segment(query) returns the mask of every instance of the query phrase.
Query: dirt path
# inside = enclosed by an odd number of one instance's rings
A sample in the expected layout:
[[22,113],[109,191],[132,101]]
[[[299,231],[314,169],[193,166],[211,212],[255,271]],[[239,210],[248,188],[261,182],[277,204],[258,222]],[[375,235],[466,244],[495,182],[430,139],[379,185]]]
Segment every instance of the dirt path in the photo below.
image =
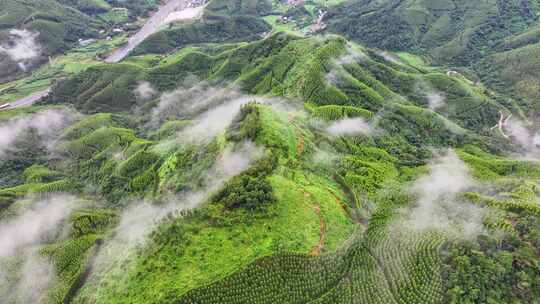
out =
[[301,131],[297,131],[297,134],[299,138],[298,141],[296,148],[296,154],[297,158],[300,158],[302,155],[305,149],[305,140],[303,134],[302,135]]
[[362,226],[367,229],[368,224],[364,222],[357,218],[353,217],[354,216],[350,213],[350,209],[347,206],[341,199],[338,195],[334,193],[334,192],[331,188],[327,187],[326,189],[334,198],[337,204],[341,205],[340,206],[349,218],[354,222]]
[[319,255],[324,247],[324,245],[326,237],[326,224],[322,215],[321,210],[319,205],[317,205],[313,207],[316,213],[319,217],[320,223],[320,234],[318,243],[313,247],[309,254],[313,256],[315,256]]
[[[316,245],[313,246],[308,255],[315,256],[319,255],[324,247],[326,236],[326,224],[322,215],[321,208],[319,204],[317,204],[313,206],[314,212],[318,215],[319,219],[319,240]],[[311,198],[312,195],[307,191],[307,190],[303,189],[301,190],[306,200],[313,202]]]

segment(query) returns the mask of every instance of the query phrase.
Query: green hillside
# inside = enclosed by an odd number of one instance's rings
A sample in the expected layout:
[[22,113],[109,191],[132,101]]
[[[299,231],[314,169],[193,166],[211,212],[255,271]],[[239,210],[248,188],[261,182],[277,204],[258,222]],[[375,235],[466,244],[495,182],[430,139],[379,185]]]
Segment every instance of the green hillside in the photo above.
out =
[[[119,64],[98,61],[123,42],[123,37],[73,49],[69,44],[55,62],[0,88],[0,98],[12,101],[35,89],[52,86],[51,94],[34,105],[0,111],[0,303],[126,303],[231,304],[284,303],[440,304],[451,303],[538,303],[540,296],[540,169],[535,118],[538,114],[536,17],[540,4],[534,1],[408,1],[306,2],[294,8],[312,14],[314,9],[327,8],[328,33],[307,35],[299,25],[282,32],[271,19],[293,9],[291,4],[252,0],[209,1],[200,20],[174,23],[151,36]],[[55,1],[62,9],[92,21],[83,27],[88,33],[112,26],[105,18],[122,6],[137,17],[156,3],[149,1]],[[477,37],[460,45],[464,30]],[[24,1],[1,1],[23,6]]]
[[[342,33],[351,38],[362,42],[370,46],[394,50],[412,50],[428,54],[437,60],[461,65],[473,62],[502,47],[512,45],[511,40],[513,35],[534,35],[523,33],[538,23],[539,3],[535,1],[499,1],[495,0],[471,2],[442,0],[432,1],[397,1],[392,0],[378,1],[364,0],[366,1],[351,1],[335,9],[328,18],[332,30]],[[522,36],[521,40],[527,39]]]
[[[91,0],[45,0],[41,1],[23,0],[2,0],[0,4],[0,39],[0,45],[7,45],[10,38],[10,33],[13,29],[24,30],[36,34],[35,43],[39,53],[33,58],[29,58],[28,68],[47,62],[49,57],[62,53],[77,45],[79,39],[84,39],[104,37],[116,22],[111,17],[113,12],[126,11],[126,17],[122,22],[135,21],[136,17],[145,14],[157,4],[153,0],[119,1]],[[17,60],[0,51],[0,84],[15,78],[26,71],[20,69],[17,65]]]
[[423,55],[432,63],[463,67],[467,73],[475,73],[473,79],[478,79],[489,87],[507,95],[514,103],[524,107],[526,113],[533,107],[538,95],[537,55],[539,38],[540,5],[538,1],[416,1],[350,1],[332,8],[325,19],[328,24],[328,32],[338,33],[371,47],[396,51],[405,51]]
[[205,6],[202,17],[200,20],[172,25],[167,29],[157,32],[144,41],[133,53],[135,55],[150,53],[159,54],[164,54],[193,43],[213,43],[247,41],[256,40],[262,37],[265,33],[271,31],[270,27],[260,16],[267,14],[272,10],[272,3],[268,0],[240,0],[236,1],[216,0],[210,0]]

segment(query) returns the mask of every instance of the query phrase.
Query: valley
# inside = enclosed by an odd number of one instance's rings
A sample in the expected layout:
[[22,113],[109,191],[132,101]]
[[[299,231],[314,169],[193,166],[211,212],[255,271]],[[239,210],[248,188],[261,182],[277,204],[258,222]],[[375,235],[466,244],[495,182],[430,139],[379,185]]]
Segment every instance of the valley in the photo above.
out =
[[[147,20],[142,28],[138,32],[128,39],[127,43],[111,53],[105,60],[105,62],[112,63],[121,61],[143,41],[151,35],[155,33],[161,27],[171,22],[170,16],[176,12],[182,13],[181,12],[195,8],[203,3],[197,3],[196,0],[172,0],[159,7],[157,11]],[[196,18],[197,14],[187,16],[187,19]]]
[[[361,304],[537,303],[540,298],[540,138],[536,77],[536,29],[540,23],[540,2],[533,0],[510,2],[491,0],[485,2],[382,0],[329,1],[211,0],[204,3],[183,1],[48,0],[96,27],[95,35],[81,31],[75,37],[61,36],[67,48],[27,71],[10,73],[0,85],[0,120],[0,302],[8,304],[30,303],[106,303],[267,304],[274,303]],[[22,15],[38,11],[37,20],[72,20],[25,0],[9,0],[0,6]],[[10,32],[0,29],[1,46]],[[12,28],[31,30],[14,21]],[[38,38],[33,43],[46,47]]]

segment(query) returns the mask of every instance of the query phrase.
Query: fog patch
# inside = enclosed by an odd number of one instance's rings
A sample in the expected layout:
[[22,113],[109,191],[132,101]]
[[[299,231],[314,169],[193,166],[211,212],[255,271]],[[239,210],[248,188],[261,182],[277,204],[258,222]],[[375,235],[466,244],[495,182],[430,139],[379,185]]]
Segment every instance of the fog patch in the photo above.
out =
[[361,118],[346,118],[331,123],[327,128],[326,126],[326,132],[334,136],[348,136],[365,135],[369,135],[373,133],[373,127],[367,122]]
[[134,93],[137,99],[141,101],[147,101],[149,100],[156,95],[156,91],[150,83],[146,81],[140,81],[134,91]]
[[224,177],[231,177],[236,175],[244,171],[249,168],[253,161],[262,157],[263,153],[262,148],[258,147],[251,141],[245,141],[240,147],[235,149],[234,147],[230,146],[225,149],[219,157],[218,162],[218,166],[216,167],[218,175],[221,172]]
[[428,101],[429,108],[432,110],[436,110],[444,106],[445,104],[445,96],[438,92],[434,91],[431,91],[426,93],[426,97]]
[[356,63],[366,60],[368,57],[368,55],[364,53],[361,49],[350,44],[347,44],[347,48],[346,49],[347,51],[345,55],[341,57],[336,60],[336,64],[340,65],[344,65]]
[[[270,105],[277,110],[286,112],[292,114],[294,107],[278,99],[264,98],[242,94],[238,89],[231,87],[212,87],[204,84],[189,88],[181,88],[177,90],[163,94],[159,104],[154,110],[154,114],[153,125],[157,127],[164,121],[176,119],[191,120],[191,124],[187,126],[177,134],[174,142],[188,142],[197,144],[206,143],[225,131],[229,127],[244,105],[253,102]],[[162,143],[158,148],[162,148],[173,142]]]
[[189,75],[185,80],[185,85],[179,89],[162,94],[159,104],[153,111],[153,117],[150,128],[157,128],[167,121],[174,120],[190,120],[192,123],[177,134],[177,140],[183,142],[201,143],[206,142],[224,131],[234,120],[244,105],[254,102],[271,106],[278,112],[283,112],[289,115],[296,115],[301,113],[298,106],[282,99],[256,96],[249,95],[242,93],[240,89],[234,86],[226,86],[218,87],[212,86],[207,83],[200,83],[194,86],[185,87],[197,79],[195,75],[190,79]]
[[396,64],[401,64],[401,61],[394,55],[386,51],[380,51],[376,53],[378,54],[377,55],[381,56],[383,59],[389,62]]
[[210,198],[213,193],[221,188],[228,180],[249,168],[254,162],[262,157],[264,153],[263,149],[251,142],[247,141],[234,146],[229,146],[217,157],[214,165],[204,173],[204,184],[196,191],[172,194],[159,205],[149,201],[135,202],[122,213],[119,225],[115,229],[112,237],[108,239],[102,247],[94,264],[91,278],[91,282],[97,283],[102,280],[114,277],[125,278],[126,264],[132,261],[131,256],[135,253],[135,249],[144,245],[150,234],[161,223],[166,219],[170,219],[181,216],[182,211],[193,209]]
[[49,259],[42,256],[34,250],[28,250],[17,257],[21,261],[20,269],[13,275],[9,275],[0,271],[0,303],[39,303],[43,301],[47,295],[47,290],[55,278],[55,271],[54,266]]
[[252,141],[246,141],[237,146],[228,146],[218,155],[214,166],[205,173],[205,183],[200,191],[179,194],[173,195],[166,199],[165,203],[161,205],[152,204],[148,202],[142,202],[131,208],[129,208],[122,214],[120,223],[116,232],[116,237],[127,240],[131,245],[125,244],[129,247],[141,242],[156,223],[172,212],[195,208],[211,193],[219,189],[230,178],[248,169],[251,164],[263,156],[263,149],[257,146]]
[[0,303],[14,302],[19,303],[39,303],[47,294],[47,289],[55,277],[54,266],[49,259],[41,255],[38,250],[40,246],[54,241],[61,235],[65,228],[64,224],[68,219],[71,212],[74,208],[75,197],[67,195],[56,195],[49,198],[35,202],[23,208],[14,215],[4,219],[0,226]]
[[36,132],[39,136],[41,143],[45,144],[48,148],[52,148],[55,144],[60,131],[75,120],[79,115],[60,110],[46,110],[38,113],[26,115],[23,117],[12,119],[2,123],[0,121],[0,159],[8,152],[14,152],[13,144],[30,131]]
[[325,81],[330,84],[332,85],[336,85],[338,82],[340,78],[339,73],[336,69],[333,69],[325,75]]
[[163,25],[179,21],[198,19],[202,17],[203,13],[204,6],[200,6],[198,7],[192,7],[186,8],[182,10],[173,12],[169,14],[163,22]]
[[182,140],[186,140],[192,142],[206,142],[212,139],[216,136],[224,131],[232,122],[238,113],[239,113],[242,106],[254,100],[252,97],[243,97],[230,101],[213,108],[196,118],[194,124],[186,128],[177,135]]
[[39,35],[39,32],[32,32],[25,29],[23,30],[13,29],[9,31],[10,36],[8,42],[0,45],[0,52],[5,54],[12,60],[18,63],[20,68],[25,71],[33,59],[38,58],[41,54],[41,47],[36,40]]
[[208,110],[210,108],[234,99],[240,98],[243,95],[236,89],[232,88],[212,87],[204,83],[187,88],[183,87],[173,91],[163,93],[161,97],[158,105],[153,112],[153,120],[156,125],[164,121],[174,119],[187,119]]
[[419,80],[416,85],[415,92],[418,95],[422,96],[427,101],[427,105],[430,110],[435,111],[446,105],[446,96],[441,92],[434,88],[431,84],[424,80]]
[[331,85],[335,85],[339,82],[340,78],[340,73],[349,73],[344,70],[343,66],[360,62],[365,60],[369,57],[364,53],[363,53],[361,49],[350,44],[347,45],[346,54],[337,59],[333,60],[334,67],[325,75],[325,81]]
[[521,147],[522,151],[523,157],[527,159],[536,160],[540,158],[540,133],[536,132],[532,128],[522,121],[517,119],[513,119],[513,118],[504,123],[504,130],[507,134],[510,139]]
[[48,199],[36,202],[23,211],[21,214],[5,220],[0,224],[0,258],[12,256],[17,253],[17,251],[27,247],[43,243],[54,239],[57,235],[59,227],[67,218],[74,206],[74,197],[66,195],[58,195]]
[[410,190],[417,198],[416,205],[405,214],[405,219],[399,226],[417,231],[438,231],[456,237],[471,239],[484,232],[483,223],[485,211],[481,208],[469,203],[459,201],[458,195],[476,185],[467,166],[456,154],[452,149],[437,157],[429,166],[429,173],[416,181]]
[[162,121],[173,120],[182,120],[188,122],[177,133],[156,145],[153,149],[160,154],[171,152],[181,144],[189,144],[200,145],[207,144],[220,135],[224,134],[233,123],[239,114],[243,106],[253,103],[269,106],[284,119],[293,120],[304,113],[297,104],[282,99],[253,96],[244,94],[234,87],[212,87],[204,84],[189,88],[182,88],[162,95],[160,105],[155,109],[152,127],[159,127]]
[[316,150],[312,157],[312,162],[315,164],[325,166],[333,166],[337,164],[340,158],[340,155],[335,151],[332,150],[334,149],[330,146],[331,147],[321,147]]

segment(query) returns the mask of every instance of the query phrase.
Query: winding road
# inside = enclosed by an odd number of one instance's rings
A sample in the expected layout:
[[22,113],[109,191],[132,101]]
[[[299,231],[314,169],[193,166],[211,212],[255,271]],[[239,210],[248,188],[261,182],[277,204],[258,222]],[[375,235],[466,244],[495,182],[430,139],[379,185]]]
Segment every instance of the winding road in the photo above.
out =
[[20,99],[9,104],[11,105],[5,109],[11,109],[25,106],[29,106],[33,104],[43,98],[47,96],[51,92],[51,88],[50,88],[45,89],[45,90],[37,92],[33,94]]
[[[176,19],[169,17],[174,13],[181,13],[182,9],[186,11],[187,15],[193,15],[185,19],[197,18],[201,16],[191,12],[196,8],[190,7],[189,8],[190,0],[169,0],[167,3],[159,7],[158,11],[153,14],[147,21],[143,27],[134,35],[130,37],[127,43],[121,47],[113,51],[104,61],[108,63],[114,63],[119,62],[122,60],[142,42],[151,35],[160,29],[160,27]],[[51,88],[47,88],[47,89],[40,91],[11,103],[6,109],[10,109],[25,106],[30,106],[44,97],[45,97],[51,92]]]
[[121,61],[142,42],[147,38],[158,30],[162,25],[166,24],[167,19],[171,13],[180,10],[182,10],[188,7],[189,1],[187,0],[170,0],[164,5],[160,7],[156,13],[154,13],[141,29],[136,34],[129,38],[128,43],[112,52],[105,60],[105,62],[114,63]]

